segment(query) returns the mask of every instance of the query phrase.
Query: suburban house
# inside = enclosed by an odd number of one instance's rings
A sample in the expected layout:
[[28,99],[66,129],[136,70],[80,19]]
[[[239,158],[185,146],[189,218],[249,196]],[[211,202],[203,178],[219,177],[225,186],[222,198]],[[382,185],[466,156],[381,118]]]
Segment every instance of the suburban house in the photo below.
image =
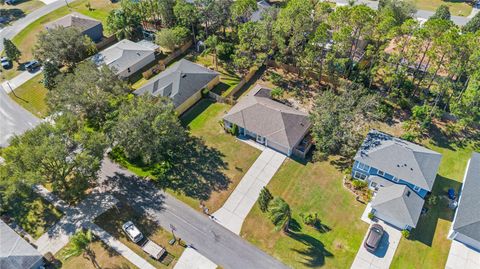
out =
[[236,105],[223,117],[225,129],[230,130],[238,128],[238,134],[253,138],[257,142],[287,155],[288,156],[295,155],[304,159],[312,145],[309,133],[311,125],[308,114],[295,109],[277,101],[272,99],[271,94],[271,90],[260,85],[256,85],[246,96],[242,97]]
[[146,94],[147,93],[154,96],[162,96],[171,98],[177,111],[180,115],[202,98],[202,90],[206,89],[210,90],[219,83],[219,73],[187,60],[182,59],[151,79],[150,79],[148,83],[137,90],[134,93],[138,95]]
[[56,28],[61,27],[67,28],[72,27],[78,28],[83,34],[88,36],[95,42],[99,42],[103,37],[103,27],[101,22],[92,18],[76,12],[67,15],[52,22],[47,24],[45,27],[47,30]]
[[127,39],[124,39],[93,56],[92,60],[99,66],[104,64],[111,68],[120,78],[127,78],[155,60],[155,50],[140,43],[136,43]]
[[38,269],[43,268],[44,263],[43,260],[43,256],[31,245],[24,239],[13,230],[5,223],[0,219],[0,269],[16,269],[20,268],[25,269]]
[[480,201],[479,197],[480,189],[480,153],[473,153],[471,158],[468,163],[459,197],[458,207],[456,211],[451,229],[448,236],[449,239],[458,241],[476,250],[480,251]]
[[425,197],[432,189],[441,159],[441,154],[411,142],[403,140],[375,130],[371,130],[354,158],[354,164],[352,170],[352,177],[356,179],[366,181],[370,189],[374,190],[374,196],[371,202],[372,212],[379,218],[401,229],[409,229],[415,227],[422,210]]

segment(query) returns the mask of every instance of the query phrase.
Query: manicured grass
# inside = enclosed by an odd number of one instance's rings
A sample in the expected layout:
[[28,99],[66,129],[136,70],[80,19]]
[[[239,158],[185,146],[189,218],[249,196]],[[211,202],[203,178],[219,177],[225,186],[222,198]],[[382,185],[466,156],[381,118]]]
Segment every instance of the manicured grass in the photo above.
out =
[[[193,135],[200,137],[204,140],[208,147],[212,147],[219,151],[223,155],[223,159],[228,168],[223,171],[231,181],[227,189],[219,192],[213,192],[209,200],[204,203],[209,209],[211,213],[221,207],[238,184],[244,175],[260,154],[259,150],[239,141],[232,135],[225,133],[219,122],[224,114],[231,108],[228,104],[216,103],[208,99],[203,99],[191,109],[184,114],[181,118],[182,123],[188,127]],[[199,205],[198,201],[183,196],[180,198],[198,210]]]
[[[118,208],[113,208],[109,210],[95,219],[95,223],[101,227],[136,253],[157,268],[173,268],[175,263],[185,249],[176,242],[173,246],[168,243],[173,237],[171,233],[165,230],[154,222],[149,220],[146,216],[139,213],[129,206],[125,204],[119,204]],[[140,248],[142,247],[128,239],[121,227],[126,221],[132,221],[143,234],[143,235],[166,249],[168,254],[163,256],[163,260],[159,261],[153,259],[145,252]],[[168,264],[163,264],[168,262]]]
[[450,249],[451,241],[447,239],[448,232],[452,223],[454,212],[448,208],[448,201],[446,197],[447,189],[454,188],[457,194],[461,186],[467,162],[471,155],[473,148],[473,144],[466,144],[463,148],[452,144],[435,143],[431,141],[425,143],[432,149],[442,154],[443,156],[432,194],[443,197],[436,206],[430,207],[426,215],[421,217],[416,229],[412,232],[412,238],[409,240],[402,239],[397,250],[390,268],[444,268],[448,255]]
[[45,102],[45,97],[48,91],[43,85],[41,81],[43,78],[43,74],[39,74],[34,77],[26,82],[9,94],[9,95],[13,100],[36,116],[42,118],[46,116],[48,108]]
[[441,4],[449,6],[450,11],[452,15],[464,16],[468,16],[471,12],[472,10],[472,6],[467,2],[469,1],[459,0],[452,1],[436,0],[415,0],[413,1],[417,9],[421,9],[435,11]]
[[[78,0],[69,4],[70,7],[61,7],[50,13],[41,17],[26,27],[15,36],[12,40],[17,46],[22,53],[20,63],[26,62],[32,59],[32,50],[37,40],[38,34],[45,29],[45,24],[55,20],[72,12],[78,12],[103,22],[104,28],[104,35],[106,36],[110,34],[105,30],[106,20],[109,12],[118,6],[119,4],[114,4],[109,1],[103,0],[94,0],[90,1],[86,0]],[[2,75],[5,79],[9,79],[17,75],[21,71],[22,67],[15,62],[13,68],[3,73]],[[92,10],[89,10],[85,5],[90,2]]]
[[[110,248],[100,240],[95,240],[90,247],[93,251],[95,255],[95,260],[98,264],[100,268],[112,268],[133,269],[138,267],[129,262],[129,261],[114,250]],[[90,260],[81,255],[67,259],[62,256],[63,249],[60,250],[57,258],[61,263],[61,268],[73,268],[92,269],[96,269]]]
[[64,215],[51,204],[39,196],[34,193],[32,193],[31,201],[22,205],[21,210],[13,212],[6,212],[6,215],[13,218],[23,229],[35,239],[37,239],[43,234]]
[[[239,83],[241,79],[239,75],[227,70],[221,65],[219,64],[216,71],[220,73],[220,83],[213,88],[211,91],[221,96],[226,97],[235,87]],[[197,63],[213,70],[215,70],[214,60],[213,55],[208,54],[206,55],[198,55],[194,56],[189,54],[186,58]]]
[[[349,268],[355,256],[367,229],[368,225],[359,219],[366,206],[356,201],[354,195],[343,187],[342,182],[343,175],[329,161],[312,163],[302,163],[288,158],[280,168],[267,186],[274,196],[279,196],[286,200],[291,207],[293,219],[293,232],[287,235],[279,231],[275,231],[273,226],[268,218],[267,214],[261,212],[257,203],[250,212],[242,227],[241,236],[268,253],[294,268]],[[329,228],[321,232],[309,226],[304,225],[300,216],[301,213],[305,214],[312,213],[317,213],[321,223]]]
[[25,16],[26,15],[39,8],[45,5],[42,1],[36,0],[27,0],[23,1],[20,1],[16,3],[18,4],[12,5],[3,4],[1,8],[6,10],[19,9],[24,12]]

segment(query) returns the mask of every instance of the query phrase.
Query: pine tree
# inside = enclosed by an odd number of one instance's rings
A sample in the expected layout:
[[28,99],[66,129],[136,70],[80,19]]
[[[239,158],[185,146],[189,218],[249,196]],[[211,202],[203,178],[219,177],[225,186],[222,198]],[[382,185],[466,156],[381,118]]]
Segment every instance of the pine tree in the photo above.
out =
[[265,187],[264,186],[260,193],[258,200],[259,205],[262,212],[264,212],[268,211],[268,207],[270,202],[273,198],[273,197],[269,190]]
[[18,61],[21,55],[21,53],[19,50],[11,40],[4,38],[3,43],[5,51],[6,56],[12,60],[17,62],[18,64]]

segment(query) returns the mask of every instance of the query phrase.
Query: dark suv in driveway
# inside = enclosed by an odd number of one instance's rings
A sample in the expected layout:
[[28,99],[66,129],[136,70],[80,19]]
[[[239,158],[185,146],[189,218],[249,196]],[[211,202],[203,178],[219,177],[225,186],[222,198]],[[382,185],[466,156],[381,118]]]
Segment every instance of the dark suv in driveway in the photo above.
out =
[[366,239],[365,238],[364,246],[369,252],[374,253],[377,249],[380,243],[384,233],[383,227],[381,225],[377,224],[373,224],[370,229]]
[[30,72],[34,72],[36,69],[40,67],[40,63],[38,61],[34,60],[31,61],[25,64],[25,69]]

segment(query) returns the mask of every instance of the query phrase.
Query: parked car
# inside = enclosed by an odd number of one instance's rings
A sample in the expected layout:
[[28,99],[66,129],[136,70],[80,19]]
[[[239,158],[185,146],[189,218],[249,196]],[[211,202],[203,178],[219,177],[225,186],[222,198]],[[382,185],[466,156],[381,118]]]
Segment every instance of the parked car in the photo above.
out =
[[38,62],[39,61],[34,60],[27,62],[25,65],[25,69],[30,72],[32,72],[36,70],[36,69],[40,67],[40,63]]
[[384,233],[384,230],[382,226],[378,224],[373,224],[370,229],[366,239],[365,238],[364,246],[368,251],[372,253],[376,251],[380,243]]
[[7,57],[4,57],[0,58],[0,60],[1,64],[4,69],[8,69],[12,67],[12,61]]
[[5,4],[10,5],[15,5],[17,1],[18,0],[6,0],[5,3]]
[[122,225],[123,232],[124,231],[130,239],[131,240],[135,243],[137,243],[143,239],[143,235],[139,230],[133,223],[132,221],[129,221],[125,223]]

